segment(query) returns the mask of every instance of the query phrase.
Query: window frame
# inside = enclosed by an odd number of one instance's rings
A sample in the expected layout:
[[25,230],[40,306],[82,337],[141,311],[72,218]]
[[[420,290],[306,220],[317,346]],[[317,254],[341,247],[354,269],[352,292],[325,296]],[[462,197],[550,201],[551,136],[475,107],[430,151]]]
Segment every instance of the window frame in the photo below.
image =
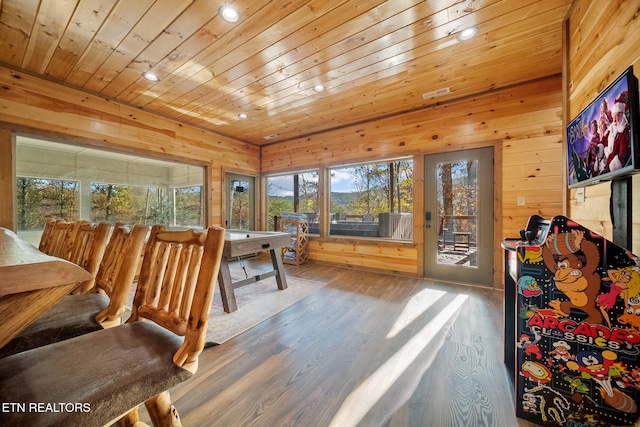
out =
[[[20,169],[20,149],[23,144],[29,146],[33,139],[36,144],[40,143],[52,149],[56,148],[55,144],[60,144],[67,147],[72,151],[84,151],[92,154],[99,153],[106,157],[111,161],[115,158],[139,159],[166,165],[186,166],[186,176],[201,176],[197,184],[182,181],[178,180],[160,185],[147,183],[147,187],[165,187],[170,198],[174,188],[189,187],[197,185],[201,186],[201,216],[202,225],[196,228],[206,228],[210,220],[210,199],[208,190],[210,186],[209,178],[211,165],[207,162],[183,157],[130,149],[115,145],[105,148],[102,144],[89,140],[76,141],[65,135],[60,135],[48,137],[35,133],[18,131],[13,133],[13,142],[15,153],[14,174],[14,192],[18,177],[37,178],[59,180],[71,180],[80,182],[80,206],[79,218],[85,219],[89,217],[90,207],[89,201],[89,210],[83,208],[83,198],[90,197],[90,190],[83,190],[82,180],[78,175],[79,168],[75,168],[73,174],[63,174],[52,178],[50,173],[45,172],[36,176],[28,170],[24,171]],[[84,186],[89,185],[89,182],[101,184],[112,179],[100,179],[95,174],[84,181]],[[138,183],[130,183],[112,182],[112,184],[122,185],[139,186]],[[12,209],[14,218],[17,218],[17,202]],[[168,227],[177,228],[185,228],[177,224],[171,222]]]
[[[415,175],[415,160],[414,156],[403,156],[390,158],[370,160],[359,162],[332,165],[326,168],[327,177],[326,188],[328,205],[326,211],[330,213],[327,222],[327,237],[339,239],[360,239],[378,241],[406,243],[413,243],[415,237],[413,234],[413,224],[415,220]],[[405,226],[410,232],[408,238],[399,238],[361,235],[353,234],[331,234],[331,226],[333,213],[331,212],[332,200],[332,193],[333,183],[332,172],[336,170],[353,168],[361,166],[386,164],[403,161],[411,163],[411,212],[399,212],[411,215],[410,223]],[[379,223],[377,215],[374,215],[374,221]]]
[[[265,227],[268,230],[280,231],[275,229],[275,220],[270,213],[270,198],[269,189],[270,185],[269,180],[274,178],[291,176],[292,180],[294,175],[300,175],[310,173],[317,173],[316,208],[317,221],[309,221],[310,224],[317,223],[318,232],[312,232],[310,229],[310,235],[315,236],[319,236],[320,232],[323,213],[322,208],[322,202],[321,197],[322,191],[321,187],[322,183],[322,168],[315,168],[313,169],[307,169],[290,172],[283,172],[264,175],[265,189],[266,211]],[[294,212],[295,206],[293,206],[291,211],[280,211],[280,217],[283,212]],[[291,191],[293,191],[293,183]]]
[[[80,212],[80,181],[76,179],[67,179],[53,178],[42,176],[31,176],[24,174],[22,175],[16,174],[15,180],[16,200],[14,212],[15,224],[16,224],[15,229],[22,232],[36,231],[39,229],[33,229],[29,228],[25,229],[21,229],[19,198],[19,192],[18,183],[21,179],[64,182],[69,183],[75,183],[75,205],[74,212],[65,212],[64,218],[75,220],[79,218]],[[42,227],[44,227],[48,216],[42,217]]]

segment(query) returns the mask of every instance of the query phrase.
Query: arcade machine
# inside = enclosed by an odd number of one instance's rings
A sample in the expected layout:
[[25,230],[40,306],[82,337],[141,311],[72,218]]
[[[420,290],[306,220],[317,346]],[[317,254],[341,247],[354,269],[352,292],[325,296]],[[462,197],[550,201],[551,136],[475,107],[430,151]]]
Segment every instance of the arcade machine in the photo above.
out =
[[505,251],[505,363],[514,380],[516,416],[541,425],[620,426],[634,426],[640,419],[640,263],[638,257],[566,217],[557,216],[547,220],[533,215],[518,239],[505,239],[502,244]]

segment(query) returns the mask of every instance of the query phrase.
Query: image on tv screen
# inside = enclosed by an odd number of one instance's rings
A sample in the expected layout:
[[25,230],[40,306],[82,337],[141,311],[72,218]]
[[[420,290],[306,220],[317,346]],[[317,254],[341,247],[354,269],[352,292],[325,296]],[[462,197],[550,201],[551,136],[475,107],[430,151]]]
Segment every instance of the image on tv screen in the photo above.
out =
[[568,156],[568,183],[570,187],[584,185],[610,179],[633,168],[633,144],[631,132],[632,114],[636,113],[631,110],[629,96],[630,80],[634,78],[630,68],[604,91],[567,126]]

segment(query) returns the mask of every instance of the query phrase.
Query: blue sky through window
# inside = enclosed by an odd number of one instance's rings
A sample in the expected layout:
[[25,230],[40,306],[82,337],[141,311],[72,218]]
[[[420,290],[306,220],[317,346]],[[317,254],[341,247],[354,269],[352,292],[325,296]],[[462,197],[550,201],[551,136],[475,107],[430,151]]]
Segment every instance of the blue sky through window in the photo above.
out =
[[[331,192],[351,192],[355,191],[355,186],[353,176],[352,168],[331,169]],[[269,177],[269,187],[268,191],[270,196],[279,196],[284,197],[289,196],[293,196],[293,182],[292,175],[279,176]],[[310,176],[306,179],[311,180]]]

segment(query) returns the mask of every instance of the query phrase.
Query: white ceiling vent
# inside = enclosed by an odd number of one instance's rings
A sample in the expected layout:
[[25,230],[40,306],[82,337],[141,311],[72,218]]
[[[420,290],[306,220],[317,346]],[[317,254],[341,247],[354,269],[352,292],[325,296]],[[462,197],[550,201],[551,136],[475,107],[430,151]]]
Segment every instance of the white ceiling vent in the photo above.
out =
[[430,92],[422,94],[423,99],[427,99],[446,94],[450,92],[450,88],[447,87]]

